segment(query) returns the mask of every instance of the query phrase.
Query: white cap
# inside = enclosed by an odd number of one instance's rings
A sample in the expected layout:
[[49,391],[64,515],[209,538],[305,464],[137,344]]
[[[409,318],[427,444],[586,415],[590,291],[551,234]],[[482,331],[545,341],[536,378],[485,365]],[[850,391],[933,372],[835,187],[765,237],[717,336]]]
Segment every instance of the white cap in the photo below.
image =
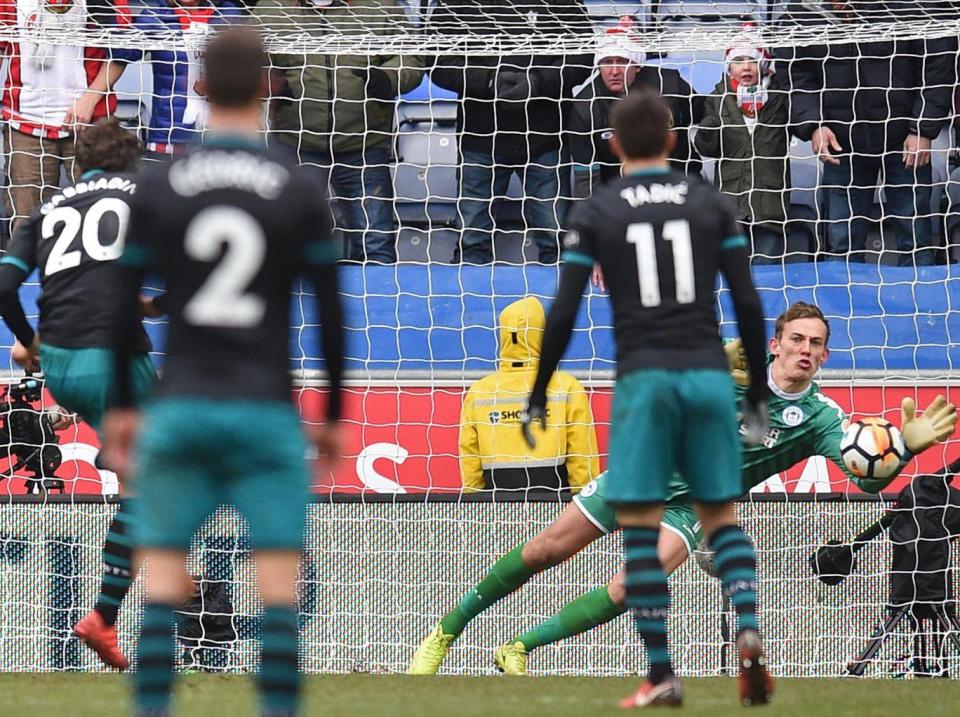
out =
[[642,65],[645,60],[645,52],[634,49],[631,36],[627,29],[623,27],[608,28],[604,34],[598,37],[597,46],[594,59],[595,65],[599,65],[602,60],[610,58],[619,58],[626,59],[629,64]]

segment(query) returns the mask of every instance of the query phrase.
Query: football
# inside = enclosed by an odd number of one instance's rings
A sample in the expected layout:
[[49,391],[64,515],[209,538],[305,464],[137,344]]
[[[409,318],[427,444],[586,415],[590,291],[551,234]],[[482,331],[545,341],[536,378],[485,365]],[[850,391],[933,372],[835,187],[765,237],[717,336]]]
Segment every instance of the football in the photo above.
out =
[[885,419],[877,418],[865,418],[851,423],[841,440],[841,455],[848,470],[857,477],[868,479],[885,479],[891,477],[899,467],[905,452],[905,447],[901,433],[898,428]]

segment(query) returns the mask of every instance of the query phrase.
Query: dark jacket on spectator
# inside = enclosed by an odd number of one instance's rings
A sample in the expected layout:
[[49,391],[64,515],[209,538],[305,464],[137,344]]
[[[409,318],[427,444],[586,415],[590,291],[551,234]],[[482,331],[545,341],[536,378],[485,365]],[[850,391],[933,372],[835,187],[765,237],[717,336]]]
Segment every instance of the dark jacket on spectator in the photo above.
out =
[[737,205],[738,219],[744,222],[760,224],[773,231],[782,231],[786,217],[788,191],[790,186],[788,152],[789,148],[789,95],[779,88],[775,77],[769,88],[769,98],[757,114],[757,122],[751,135],[728,78],[724,77],[706,99],[704,117],[695,137],[695,146],[702,156],[717,158],[715,182],[720,191],[731,196]]
[[[561,98],[570,98],[574,88],[585,80],[592,70],[593,54],[571,56],[553,55],[518,55],[494,56],[467,53],[439,56],[430,75],[436,84],[459,94],[464,99],[458,110],[458,128],[461,133],[460,149],[494,153],[510,163],[523,164],[528,158],[549,150],[559,149],[562,111]],[[532,33],[564,33],[579,32],[589,37],[593,31],[584,7],[578,0],[441,0],[431,12],[428,19],[428,31],[448,35],[528,35]],[[498,99],[498,72],[520,71],[530,78],[531,92],[528,99],[511,101]]]
[[[322,152],[358,152],[393,141],[395,97],[416,87],[422,79],[422,60],[414,55],[366,56],[362,55],[274,54],[269,57],[281,80],[281,87],[274,95],[286,93],[289,97],[279,97],[270,104],[271,131],[284,143],[307,150]],[[321,37],[332,33],[389,35],[400,34],[409,30],[405,12],[394,0],[335,0],[328,8],[316,9],[297,0],[260,0],[253,11],[254,19],[267,32]]]
[[[844,151],[861,153],[900,150],[907,135],[916,133],[931,140],[937,136],[951,116],[952,88],[956,81],[956,58],[957,38],[904,40],[804,46],[778,52],[780,72],[788,71],[791,83],[791,114],[794,133],[802,140],[809,140],[819,125],[826,125],[834,132]],[[797,18],[802,23],[808,21],[809,11],[794,4],[783,21],[790,22]],[[913,19],[908,12],[909,3],[898,3],[905,22]],[[889,21],[890,17],[871,13],[870,18]],[[890,3],[875,2],[872,9]],[[823,24],[823,17],[813,19]]]
[[[579,91],[572,102],[567,126],[569,145],[575,172],[574,195],[579,198],[589,197],[596,186],[620,175],[620,161],[610,148],[609,139],[612,134],[611,111],[620,97],[611,93],[598,73],[596,77]],[[692,89],[677,70],[651,65],[639,67],[636,77],[626,92],[650,87],[664,96],[670,107],[677,139],[675,148],[670,158],[671,167],[677,171],[695,174],[700,172],[702,164],[689,139],[689,127],[700,120],[703,112],[703,97],[692,93]]]

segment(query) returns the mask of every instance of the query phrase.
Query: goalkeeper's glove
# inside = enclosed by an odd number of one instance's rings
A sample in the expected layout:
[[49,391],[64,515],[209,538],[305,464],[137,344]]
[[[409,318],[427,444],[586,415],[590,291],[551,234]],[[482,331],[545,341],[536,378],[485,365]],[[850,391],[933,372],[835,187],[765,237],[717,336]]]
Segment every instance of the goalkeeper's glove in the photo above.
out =
[[904,398],[901,403],[901,431],[905,446],[913,456],[938,443],[942,443],[953,434],[957,421],[957,414],[955,405],[947,401],[943,395],[938,395],[920,417],[916,417],[916,405],[914,399],[910,397]]
[[735,384],[742,387],[748,387],[750,384],[750,377],[747,360],[746,353],[742,346],[742,340],[738,338],[724,343],[723,347],[727,360],[730,372]]
[[756,399],[746,395],[741,402],[741,414],[740,418],[743,429],[743,442],[749,446],[759,446],[766,436],[769,429],[769,411],[767,399]]
[[542,403],[531,397],[526,406],[521,412],[519,417],[525,441],[531,450],[536,448],[536,440],[533,433],[531,424],[538,423],[542,429],[546,429],[547,423],[545,400]]

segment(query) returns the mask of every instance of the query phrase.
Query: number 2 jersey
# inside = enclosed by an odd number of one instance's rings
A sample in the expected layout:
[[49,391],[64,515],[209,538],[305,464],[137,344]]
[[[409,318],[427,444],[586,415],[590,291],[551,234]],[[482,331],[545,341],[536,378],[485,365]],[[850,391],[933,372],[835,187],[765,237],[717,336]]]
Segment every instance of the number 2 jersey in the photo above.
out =
[[[124,234],[130,212],[130,204],[137,192],[137,183],[130,174],[85,173],[79,182],[60,190],[34,210],[30,216],[18,225],[10,246],[0,263],[16,266],[28,277],[35,267],[39,269],[42,292],[38,300],[40,311],[39,333],[44,344],[65,348],[107,348],[111,346],[113,308],[118,270],[116,262],[123,252]],[[139,322],[134,339],[136,352],[150,351],[150,341]],[[32,331],[26,324],[22,330],[13,330],[22,341],[23,333]]]
[[[146,167],[138,176],[138,193],[134,201],[122,264],[137,269],[140,275],[156,272],[167,289],[164,303],[169,319],[165,364],[157,394],[163,396],[290,401],[291,389],[289,349],[291,296],[301,275],[312,278],[323,326],[323,342],[332,386],[328,416],[339,412],[339,378],[342,361],[342,321],[336,287],[335,261],[338,256],[331,235],[331,217],[323,191],[302,169],[249,139],[217,138],[173,161]],[[120,402],[128,400],[120,375]],[[123,299],[123,307],[129,311],[129,296]],[[123,346],[117,346],[122,362]]]

